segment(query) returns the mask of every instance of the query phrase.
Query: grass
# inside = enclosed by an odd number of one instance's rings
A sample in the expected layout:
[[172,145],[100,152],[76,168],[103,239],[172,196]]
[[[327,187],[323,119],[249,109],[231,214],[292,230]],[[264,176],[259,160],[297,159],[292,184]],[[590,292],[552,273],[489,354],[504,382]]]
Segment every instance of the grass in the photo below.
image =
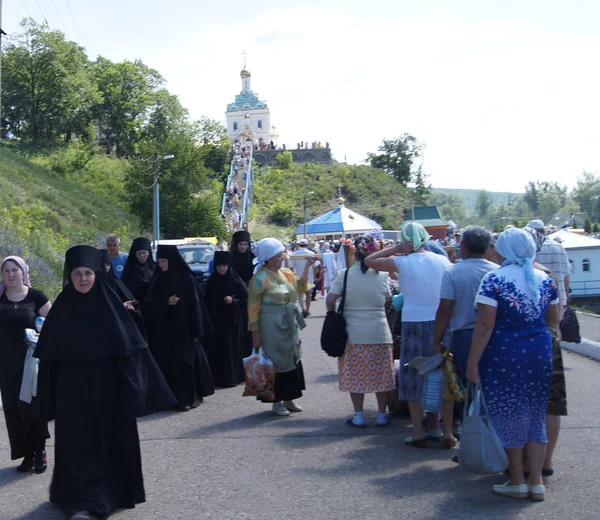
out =
[[47,293],[53,299],[61,289],[62,267],[65,249],[77,244],[101,245],[106,234],[114,232],[122,236],[124,249],[129,248],[129,240],[141,232],[139,220],[114,202],[43,167],[35,164],[17,150],[6,146],[0,146],[0,257],[16,254],[27,258],[30,264],[33,285]]

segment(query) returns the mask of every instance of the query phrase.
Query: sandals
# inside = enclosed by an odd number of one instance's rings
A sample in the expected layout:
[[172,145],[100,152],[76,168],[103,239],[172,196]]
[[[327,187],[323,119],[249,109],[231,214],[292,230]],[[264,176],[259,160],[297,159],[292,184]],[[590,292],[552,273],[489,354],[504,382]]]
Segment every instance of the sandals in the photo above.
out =
[[411,435],[404,440],[404,441],[406,445],[422,449],[427,448],[427,441],[425,438],[421,439],[414,439]]
[[453,449],[456,445],[458,441],[457,440],[456,438],[448,439],[444,438],[442,448],[445,450]]

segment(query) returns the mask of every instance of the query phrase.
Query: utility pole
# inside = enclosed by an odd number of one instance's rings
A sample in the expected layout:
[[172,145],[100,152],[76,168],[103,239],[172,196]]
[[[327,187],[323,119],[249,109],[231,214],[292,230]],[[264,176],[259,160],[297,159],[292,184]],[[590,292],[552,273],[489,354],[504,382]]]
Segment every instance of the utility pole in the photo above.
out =
[[1,80],[2,68],[2,38],[3,34],[2,25],[2,6],[3,0],[0,0],[0,141],[2,138],[2,126],[1,122],[2,106],[2,97],[1,99],[2,91],[2,84]]
[[158,227],[158,214],[157,207],[159,198],[158,177],[159,171],[158,160],[158,156],[155,152],[153,159],[153,185],[152,183],[153,191],[152,221],[153,231],[153,238],[154,248],[158,247],[159,234]]

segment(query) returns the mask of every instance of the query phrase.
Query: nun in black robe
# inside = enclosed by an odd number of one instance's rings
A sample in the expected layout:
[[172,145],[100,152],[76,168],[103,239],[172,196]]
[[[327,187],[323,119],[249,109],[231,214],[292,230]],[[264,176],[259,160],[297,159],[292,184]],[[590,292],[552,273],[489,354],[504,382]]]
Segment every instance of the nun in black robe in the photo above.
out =
[[[230,249],[233,255],[232,262],[232,267],[235,272],[244,282],[247,287],[254,273],[254,268],[253,261],[255,257],[250,248],[251,238],[249,232],[244,230],[242,230],[233,234]],[[240,247],[240,243],[246,243],[247,246],[243,244]],[[245,251],[241,253],[240,249],[245,249]]]
[[202,345],[201,340],[212,333],[212,327],[191,270],[175,246],[159,245],[157,251],[157,260],[158,266],[154,273],[147,293],[143,312],[146,323],[149,342],[152,353],[177,399],[179,411],[187,411],[199,405],[205,397],[214,393],[211,371]]
[[[121,276],[121,280],[134,296],[135,300],[141,303],[144,302],[147,291],[157,263],[153,260],[150,240],[144,237],[137,237],[133,242]],[[148,253],[145,263],[140,262],[138,252],[143,251]]]
[[[214,258],[215,270],[208,279],[205,290],[205,301],[215,333],[205,339],[205,347],[215,386],[220,387],[233,387],[245,380],[245,373],[242,361],[247,339],[247,331],[244,325],[248,322],[244,319],[246,312],[248,290],[245,284],[233,271],[231,267],[232,254],[228,251],[216,251]],[[227,271],[221,274],[223,270]]]
[[107,249],[100,249],[101,263],[104,269],[101,270],[101,273],[110,288],[114,291],[124,304],[125,308],[130,312],[133,320],[141,334],[146,338],[146,331],[144,321],[141,312],[141,306],[139,302],[125,284],[121,280],[117,278],[113,269]]
[[[35,353],[40,362],[38,390],[41,412],[46,420],[55,420],[55,465],[50,491],[50,501],[58,505],[69,515],[84,511],[103,518],[119,508],[131,508],[145,500],[141,463],[141,457],[136,418],[173,407],[176,401],[131,317],[114,291],[110,289],[101,273],[100,252],[91,246],[75,246],[67,251],[65,268],[71,275],[71,280],[60,293],[48,315],[41,333]],[[82,287],[81,268],[86,268],[89,274],[94,273],[91,287]]]

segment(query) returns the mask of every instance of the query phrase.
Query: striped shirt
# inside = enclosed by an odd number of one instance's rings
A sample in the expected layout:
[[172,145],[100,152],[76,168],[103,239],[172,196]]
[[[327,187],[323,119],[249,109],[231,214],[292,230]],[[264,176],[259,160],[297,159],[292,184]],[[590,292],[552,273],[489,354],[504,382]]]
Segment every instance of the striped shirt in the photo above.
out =
[[565,285],[565,277],[569,275],[571,268],[566,251],[562,245],[555,241],[547,238],[543,243],[536,257],[536,261],[544,266],[553,272],[558,283],[559,292],[561,305],[566,306],[568,298]]

